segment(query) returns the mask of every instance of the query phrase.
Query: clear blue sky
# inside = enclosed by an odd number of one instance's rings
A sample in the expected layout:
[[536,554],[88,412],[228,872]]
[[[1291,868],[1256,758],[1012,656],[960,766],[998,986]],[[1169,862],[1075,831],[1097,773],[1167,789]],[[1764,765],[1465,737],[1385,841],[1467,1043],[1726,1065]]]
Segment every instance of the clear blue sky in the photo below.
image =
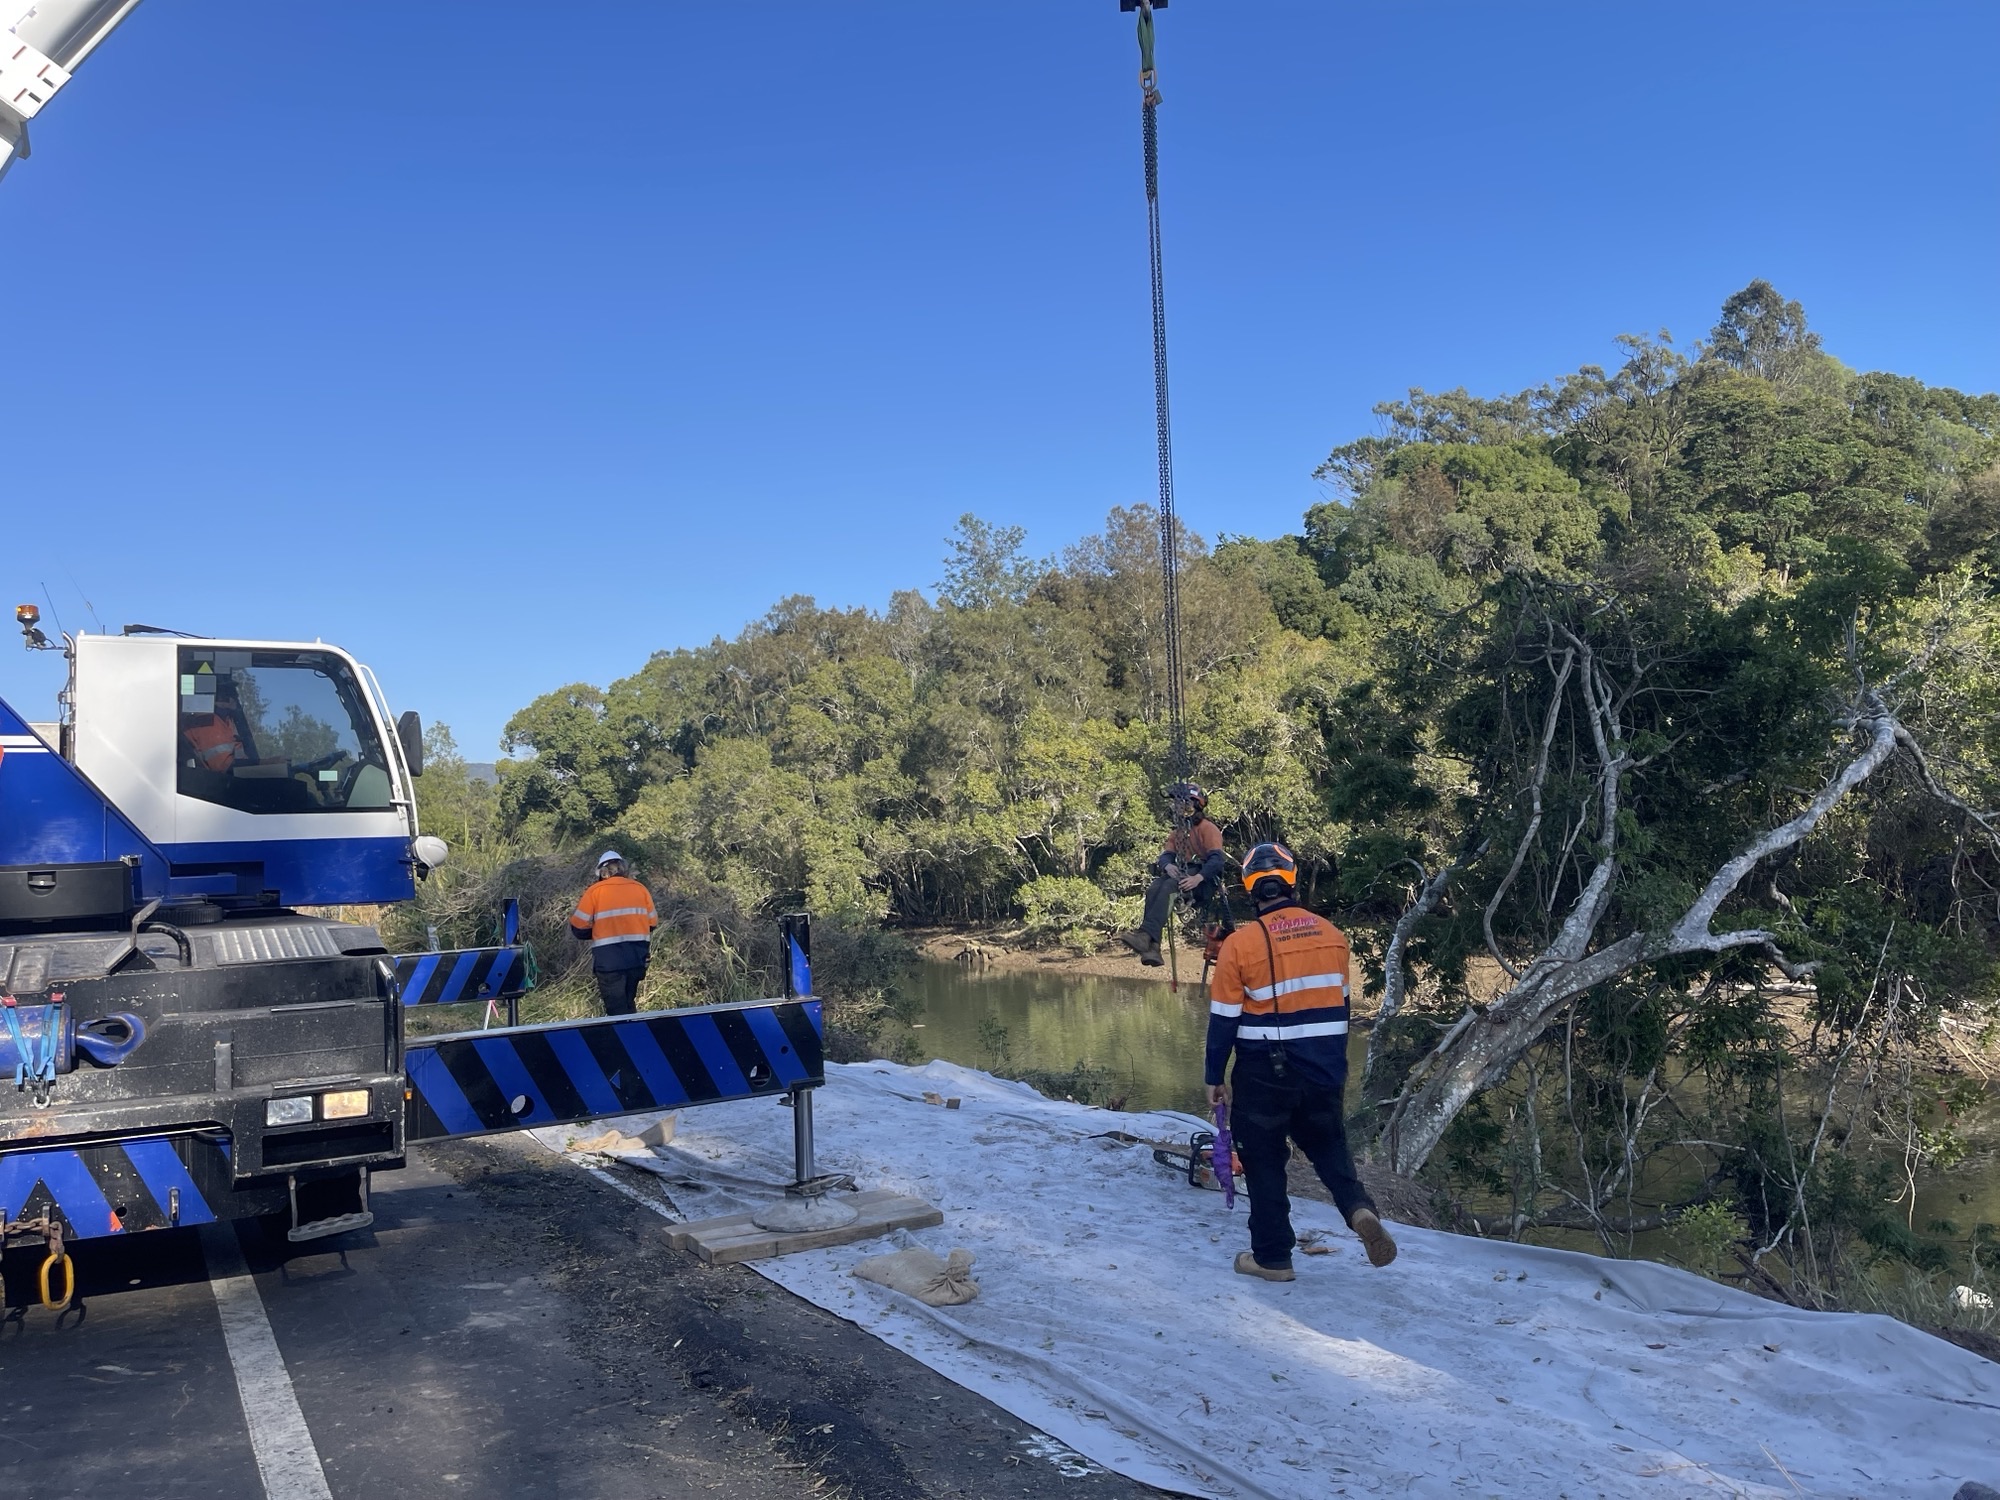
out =
[[[206,633],[338,640],[374,664],[395,703],[450,722],[472,759],[491,756],[506,716],[543,690],[632,672],[650,651],[730,634],[786,593],[867,606],[939,577],[944,538],[961,511],[1026,526],[1035,551],[1054,551],[1152,490],[1150,354],[1133,28],[1111,0],[737,4],[147,0],[34,125],[35,154],[1,183],[0,593],[54,601],[66,625],[142,621]],[[1321,496],[1309,473],[1331,446],[1372,428],[1371,404],[1415,386],[1510,390],[1612,355],[1621,330],[1705,334],[1723,297],[1759,275],[1799,300],[1842,360],[1984,392],[2000,385],[2000,4],[1380,4],[1178,0],[1160,18],[1165,216],[1180,499],[1196,530],[1279,535]],[[46,715],[55,663],[0,648],[0,694]]]

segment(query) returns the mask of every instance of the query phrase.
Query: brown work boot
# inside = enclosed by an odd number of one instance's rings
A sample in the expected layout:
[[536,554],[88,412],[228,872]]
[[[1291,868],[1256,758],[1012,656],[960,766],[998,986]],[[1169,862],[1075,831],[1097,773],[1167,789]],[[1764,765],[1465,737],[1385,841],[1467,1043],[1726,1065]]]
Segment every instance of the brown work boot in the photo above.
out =
[[1143,929],[1134,929],[1119,935],[1119,940],[1138,955],[1142,964],[1148,966],[1160,966],[1164,963],[1157,940]]
[[1273,1282],[1290,1282],[1295,1280],[1295,1273],[1291,1265],[1275,1266],[1266,1266],[1257,1261],[1251,1251],[1246,1250],[1238,1253],[1234,1261],[1234,1270],[1238,1273]]
[[1397,1257],[1397,1245],[1373,1210],[1364,1208],[1356,1211],[1349,1226],[1362,1240],[1370,1264],[1377,1267],[1387,1266]]

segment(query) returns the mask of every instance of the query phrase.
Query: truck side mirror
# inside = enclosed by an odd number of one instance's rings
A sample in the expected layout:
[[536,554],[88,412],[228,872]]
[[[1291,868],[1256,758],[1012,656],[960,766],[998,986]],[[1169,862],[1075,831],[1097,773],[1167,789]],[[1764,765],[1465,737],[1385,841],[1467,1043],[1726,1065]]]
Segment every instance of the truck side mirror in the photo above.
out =
[[424,761],[423,731],[420,716],[414,709],[405,712],[397,719],[396,732],[401,747],[404,760],[412,777],[423,775]]

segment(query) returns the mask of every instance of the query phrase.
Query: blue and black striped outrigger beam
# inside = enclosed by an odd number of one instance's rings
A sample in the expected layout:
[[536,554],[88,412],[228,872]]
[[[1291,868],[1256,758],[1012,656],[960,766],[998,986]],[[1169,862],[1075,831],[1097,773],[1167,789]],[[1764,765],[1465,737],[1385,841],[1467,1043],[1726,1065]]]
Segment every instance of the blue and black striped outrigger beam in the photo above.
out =
[[505,1028],[409,1041],[406,1050],[406,1140],[413,1141],[490,1133],[651,1110],[783,1094],[825,1083],[821,1002],[805,997],[642,1013],[638,1015]]
[[[406,1045],[406,1139],[410,1142],[491,1133],[652,1110],[777,1095],[821,1086],[825,1081],[820,1000],[763,1001],[509,1028],[412,1041]],[[46,1216],[60,1222],[69,1241],[206,1222],[284,1208],[284,1187],[245,1191],[231,1182],[228,1141],[212,1131],[70,1147],[0,1151],[0,1223]]]
[[404,1006],[472,1002],[517,997],[526,991],[527,971],[522,947],[512,945],[399,955],[393,959],[399,995]]
[[[219,1217],[212,1204],[231,1197],[227,1143],[217,1135],[184,1135],[173,1137],[151,1136],[114,1143],[0,1153],[0,1222],[49,1217],[73,1240],[213,1222]],[[281,1191],[269,1202],[256,1205],[260,1210],[277,1207],[284,1199]]]

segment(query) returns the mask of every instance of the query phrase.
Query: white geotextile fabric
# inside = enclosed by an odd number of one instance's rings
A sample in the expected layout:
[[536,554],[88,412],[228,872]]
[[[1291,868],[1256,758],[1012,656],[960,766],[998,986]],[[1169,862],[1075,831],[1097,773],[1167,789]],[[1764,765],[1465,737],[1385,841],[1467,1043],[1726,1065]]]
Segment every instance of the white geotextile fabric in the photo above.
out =
[[[1398,1226],[1399,1260],[1374,1270],[1331,1206],[1295,1201],[1294,1226],[1327,1231],[1334,1254],[1297,1257],[1298,1281],[1275,1285],[1232,1274],[1232,1255],[1247,1244],[1244,1200],[1225,1212],[1220,1194],[1190,1189],[1141,1148],[1092,1137],[1103,1130],[1182,1140],[1200,1123],[1180,1114],[1120,1115],[1047,1100],[1018,1084],[938,1061],[917,1070],[884,1063],[830,1066],[816,1105],[819,1168],[925,1198],[943,1210],[944,1225],[898,1238],[936,1250],[972,1249],[983,1294],[968,1305],[937,1310],[848,1274],[884,1240],[754,1262],[765,1277],[859,1325],[1108,1468],[1165,1489],[1213,1497],[1432,1496],[1949,1496],[1965,1478],[2000,1485],[2000,1367],[1885,1317],[1799,1313],[1664,1266],[1498,1243]],[[676,1141],[643,1158],[690,1218],[732,1212],[769,1197],[752,1186],[790,1178],[790,1114],[761,1100],[684,1111]],[[925,1090],[962,1098],[957,1111],[923,1103]]]

